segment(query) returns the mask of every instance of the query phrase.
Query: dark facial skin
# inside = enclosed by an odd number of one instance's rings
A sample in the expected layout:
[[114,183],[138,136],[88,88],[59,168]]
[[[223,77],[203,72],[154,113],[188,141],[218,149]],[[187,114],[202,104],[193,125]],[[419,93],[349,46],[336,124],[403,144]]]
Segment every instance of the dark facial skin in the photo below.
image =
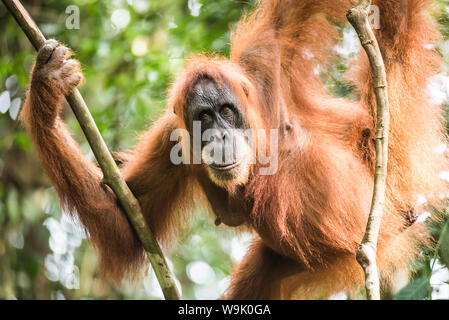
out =
[[224,83],[219,86],[211,79],[205,78],[198,81],[189,96],[188,101],[188,109],[186,115],[186,121],[189,131],[192,131],[192,121],[201,121],[202,131],[213,128],[216,129],[227,129],[234,128],[243,129],[247,127],[242,115],[240,103],[232,90],[228,85]]
[[[218,85],[211,79],[205,78],[198,81],[189,96],[188,101],[188,109],[186,113],[186,125],[193,138],[193,121],[201,121],[201,135],[208,129],[213,129],[217,130],[212,137],[210,142],[202,142],[202,149],[207,143],[220,144],[224,151],[231,144],[229,143],[230,135],[228,130],[233,129],[247,129],[248,127],[245,120],[240,103],[231,88],[225,83]],[[223,163],[225,165],[230,163]]]
[[[240,103],[231,88],[225,84],[217,85],[212,79],[204,78],[199,81],[194,87],[188,98],[188,103],[185,121],[191,137],[193,136],[193,121],[201,121],[201,134],[210,129],[216,129],[217,133],[212,136],[210,141],[202,141],[201,147],[212,146],[216,146],[226,151],[232,145],[239,149],[238,145],[230,143],[230,129],[240,129],[244,130],[249,128],[247,123]],[[244,203],[240,200],[244,197],[235,197],[235,195],[240,194],[239,188],[234,196],[229,195],[227,191],[218,186],[212,181],[208,175],[202,175],[199,180],[206,194],[217,217],[216,223],[218,224],[222,222],[229,226],[239,226],[245,222],[245,217],[242,212],[245,212]],[[225,180],[234,176],[230,171],[226,171],[227,167],[233,165],[233,161],[229,162],[224,161],[219,164],[214,162],[210,167],[219,171],[214,171],[216,180]]]

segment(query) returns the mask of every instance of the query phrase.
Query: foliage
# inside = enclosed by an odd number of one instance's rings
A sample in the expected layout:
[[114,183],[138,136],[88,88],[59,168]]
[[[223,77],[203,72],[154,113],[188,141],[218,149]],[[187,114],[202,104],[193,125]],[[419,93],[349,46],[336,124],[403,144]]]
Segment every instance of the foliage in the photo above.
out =
[[[81,89],[102,134],[111,150],[123,150],[134,145],[138,133],[158,117],[164,106],[167,88],[190,54],[217,52],[226,56],[229,52],[229,29],[240,17],[244,9],[250,7],[249,3],[226,1],[184,1],[178,0],[150,1],[93,1],[89,0],[67,1],[50,1],[22,1],[48,39],[55,38],[73,48],[77,58],[82,62],[87,84]],[[28,81],[28,75],[34,56],[34,51],[28,41],[4,7],[0,4],[0,112],[10,112],[0,116],[0,170],[0,298],[161,298],[154,276],[150,272],[141,285],[124,283],[121,289],[102,285],[97,274],[95,253],[85,240],[81,228],[62,216],[56,195],[41,169],[34,150],[23,129],[14,121]],[[233,240],[233,235],[207,223],[211,219],[205,216],[194,223],[186,237],[170,257],[186,298],[216,298],[223,292],[224,284],[217,285],[229,275],[232,264],[230,254],[241,246]],[[69,108],[65,108],[64,117],[82,148],[92,159],[92,154]],[[68,16],[65,9],[70,5],[76,5],[80,10],[80,29],[67,29],[65,23]],[[208,278],[204,279],[194,273],[203,272]]]
[[[225,55],[229,55],[229,30],[245,11],[253,6],[254,1],[210,0],[125,0],[102,1],[92,0],[40,0],[23,2],[47,37],[53,37],[73,48],[82,64],[87,81],[81,91],[110,150],[125,150],[135,143],[137,134],[156,119],[164,107],[167,88],[184,64],[184,59],[192,54],[216,52]],[[43,173],[34,149],[25,133],[16,120],[18,108],[23,101],[29,73],[35,54],[33,49],[3,5],[0,5],[0,134],[0,246],[0,298],[13,299],[80,299],[113,298],[117,299],[162,298],[153,273],[149,272],[137,283],[124,282],[120,288],[101,283],[96,267],[96,254],[85,238],[84,232],[76,221],[72,221],[62,214],[56,194]],[[211,218],[199,213],[188,232],[180,235],[181,243],[170,250],[169,259],[182,288],[183,298],[217,298],[224,292],[233,263],[240,261],[250,236],[245,234],[238,236],[223,227],[215,227]],[[449,289],[444,295],[445,286],[433,282],[446,279],[449,256],[449,222],[441,214],[441,220],[428,223],[438,245],[434,250],[423,250],[422,259],[415,264],[415,280],[398,293],[397,298],[418,299],[449,298]],[[337,51],[338,57],[329,72],[321,74],[330,91],[339,96],[357,97],[353,87],[344,81],[343,74],[355,56],[350,27],[340,27],[345,39]],[[63,116],[84,152],[92,159],[92,154],[70,109],[65,107]],[[80,29],[66,28],[66,7],[76,5],[80,10]],[[437,16],[445,31],[445,37],[449,37],[448,1],[438,1]],[[436,82],[442,103],[448,103],[447,66]],[[449,41],[442,41],[440,49],[443,56],[449,57]]]

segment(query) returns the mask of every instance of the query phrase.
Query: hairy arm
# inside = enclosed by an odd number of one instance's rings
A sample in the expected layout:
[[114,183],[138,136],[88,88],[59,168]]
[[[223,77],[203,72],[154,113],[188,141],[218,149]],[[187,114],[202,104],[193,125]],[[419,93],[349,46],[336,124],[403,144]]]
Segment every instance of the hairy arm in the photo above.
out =
[[199,188],[198,183],[194,176],[193,167],[182,164],[177,165],[173,164],[170,158],[170,152],[177,141],[170,141],[170,136],[173,131],[181,126],[179,117],[169,108],[149,129],[141,135],[138,143],[134,148],[129,159],[125,163],[123,170],[124,178],[138,200],[147,223],[157,239],[166,245],[168,240],[173,240],[179,233],[181,228],[187,225],[186,214],[190,213],[195,199],[201,199],[203,193]]
[[[31,76],[31,80],[24,107],[20,116],[35,145],[45,171],[51,180],[60,198],[63,209],[70,214],[77,214],[85,228],[93,245],[98,249],[100,268],[106,277],[119,281],[122,277],[133,277],[146,261],[142,246],[122,211],[112,190],[101,182],[102,176],[101,170],[84,156],[59,116],[62,101],[67,94],[82,81],[83,78],[78,61],[70,59],[71,51],[53,40],[48,40],[39,52]],[[159,189],[157,180],[158,174],[157,155],[166,152],[162,148],[153,153],[154,167],[148,165],[144,167],[134,166],[139,175],[152,177],[156,180],[133,180],[130,186],[132,191],[140,193],[146,188],[157,194]],[[148,156],[164,137],[164,131],[157,127],[143,137],[141,145],[148,145],[148,152],[144,154],[137,154],[129,161],[128,165],[135,163],[147,163],[146,159],[140,158]],[[152,221],[151,215],[156,211],[147,209],[143,212],[148,222]],[[168,179],[165,184],[170,188]],[[161,198],[155,194],[155,199]],[[160,127],[169,127],[162,124]],[[161,122],[167,121],[161,118]]]

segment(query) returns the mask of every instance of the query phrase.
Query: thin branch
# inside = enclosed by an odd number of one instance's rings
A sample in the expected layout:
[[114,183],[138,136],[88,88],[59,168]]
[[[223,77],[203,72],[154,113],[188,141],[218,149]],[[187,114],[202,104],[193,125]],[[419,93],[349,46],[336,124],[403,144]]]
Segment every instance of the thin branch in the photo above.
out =
[[[147,225],[141,212],[139,204],[124,180],[107,147],[79,91],[75,88],[72,93],[66,98],[74,113],[101,168],[104,176],[104,182],[112,188],[123,208],[131,224],[135,230],[144,248],[154,270],[164,295],[166,299],[176,300],[180,298],[173,276],[168,266],[162,251],[153,234]],[[45,38],[26,10],[18,0],[2,0],[5,5],[24,32],[37,51],[45,42]]]
[[370,300],[380,300],[380,292],[379,277],[376,262],[376,257],[378,236],[382,218],[385,195],[387,171],[388,147],[388,134],[390,117],[389,113],[386,74],[383,59],[376,39],[368,20],[368,16],[371,3],[371,0],[361,0],[359,4],[347,13],[347,18],[357,33],[361,43],[368,56],[373,74],[377,108],[376,145],[376,158],[374,184],[373,196],[365,234],[357,253],[357,260],[362,267],[365,273],[365,283],[367,298]]

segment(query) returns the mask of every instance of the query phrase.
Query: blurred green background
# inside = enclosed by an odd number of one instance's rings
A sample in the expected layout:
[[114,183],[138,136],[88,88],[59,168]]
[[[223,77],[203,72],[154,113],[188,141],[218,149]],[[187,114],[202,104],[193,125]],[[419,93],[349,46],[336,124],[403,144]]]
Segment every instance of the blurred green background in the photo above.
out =
[[[163,110],[168,87],[184,64],[184,59],[192,53],[213,52],[229,55],[229,30],[245,11],[253,7],[255,1],[209,0],[120,0],[106,1],[84,0],[34,0],[23,2],[47,38],[55,38],[72,48],[81,62],[87,80],[81,91],[110,150],[125,150],[135,143],[137,134],[153,122]],[[56,194],[42,170],[34,148],[16,118],[25,94],[29,71],[35,55],[34,50],[4,6],[0,3],[0,299],[159,299],[163,296],[152,271],[139,283],[123,282],[122,287],[101,283],[96,266],[96,256],[79,225],[62,214]],[[227,286],[232,266],[241,259],[251,238],[250,234],[235,234],[232,230],[214,226],[213,221],[199,212],[190,229],[181,236],[181,242],[169,252],[168,258],[182,289],[182,298],[197,299],[217,299]],[[421,259],[411,267],[414,271],[410,280],[405,273],[398,273],[394,285],[384,292],[384,299],[449,299],[449,222],[442,213],[435,213],[442,216],[441,222],[428,224],[434,236],[436,246],[435,250],[423,249]],[[330,91],[339,96],[356,97],[351,86],[344,81],[342,75],[354,58],[358,42],[351,28],[346,26],[339,29],[345,38],[335,49],[337,57],[333,69],[322,76]],[[435,14],[445,34],[445,40],[438,45],[445,60],[449,58],[449,1],[436,1]],[[437,101],[446,105],[449,100],[448,60],[442,71],[428,86]],[[92,154],[70,109],[66,107],[63,115],[84,152],[93,160]],[[69,29],[73,12],[71,4],[79,8],[80,29]],[[335,295],[334,299],[363,298],[362,292],[354,297],[343,293]],[[443,178],[449,178],[449,171],[441,173]]]

